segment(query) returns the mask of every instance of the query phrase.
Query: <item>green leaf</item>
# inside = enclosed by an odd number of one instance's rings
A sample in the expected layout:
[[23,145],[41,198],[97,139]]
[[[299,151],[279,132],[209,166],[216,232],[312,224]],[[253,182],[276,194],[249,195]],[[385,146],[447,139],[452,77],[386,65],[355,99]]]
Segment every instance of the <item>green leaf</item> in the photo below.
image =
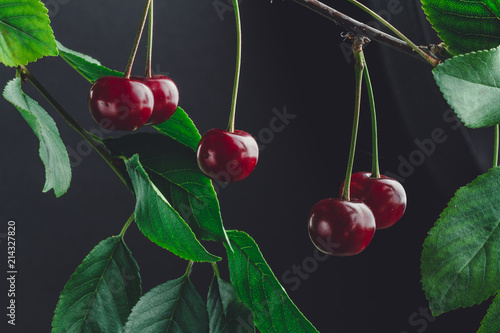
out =
[[487,51],[481,51],[458,56],[446,61],[433,70],[434,77],[445,98],[466,126],[473,128],[493,126],[494,125],[500,123],[500,48]]
[[62,45],[61,43],[57,42],[57,45],[59,52],[60,57],[64,60],[80,74],[86,79],[90,82],[93,83],[101,77],[106,76],[113,76],[122,77],[123,73],[113,70],[101,65],[101,63],[95,59],[89,56],[69,49]]
[[[143,166],[157,186],[164,193],[171,192],[170,187],[166,188],[153,175],[158,176],[176,186],[187,194],[189,202],[185,201],[186,195],[182,202],[185,207],[189,206],[193,217],[190,221],[195,222],[197,226],[192,229],[204,231],[196,235],[202,240],[228,241],[223,225],[218,200],[210,179],[202,174],[197,164],[195,153],[190,149],[180,144],[169,137],[158,134],[141,133],[141,134],[130,135],[117,139],[109,139],[104,142],[114,155],[122,155],[128,158],[135,154],[139,154]],[[177,208],[180,201],[176,200]],[[175,199],[181,199],[177,195]]]
[[0,61],[7,66],[13,67],[21,65],[26,65],[44,56],[58,56],[58,51],[56,45],[47,10],[42,2],[38,0],[3,0],[0,4]]
[[124,330],[124,333],[155,333],[159,332],[166,333],[208,333],[208,316],[204,301],[196,291],[187,274],[178,279],[170,281],[156,287],[142,297],[132,311]]
[[484,0],[483,2],[488,9],[489,10],[497,17],[500,17],[500,5],[498,1],[496,0]]
[[487,314],[483,320],[479,329],[478,333],[496,333],[500,332],[500,294],[497,294],[490,307]]
[[166,179],[159,176],[154,176],[155,179],[154,182],[158,187],[162,193],[168,193],[169,187],[172,201],[172,205],[174,208],[188,224],[199,239],[211,239],[211,234],[203,230],[198,224],[194,216],[194,214],[190,204],[189,194],[181,188],[174,184],[166,181]]
[[64,144],[61,139],[56,125],[54,121],[50,116],[39,104],[24,93],[21,88],[21,82],[19,78],[16,78],[7,83],[3,93],[4,98],[15,106],[32,129],[40,142],[39,154],[41,159],[45,166],[46,181],[43,189],[43,193],[53,189],[56,197],[60,197],[68,190],[71,180],[71,168],[68,154]]
[[498,203],[500,199],[500,167],[495,167],[477,178],[466,186],[458,190],[445,209],[425,240],[421,266],[423,288],[430,303],[430,307],[434,315],[462,307],[472,306],[481,302],[498,292],[500,288],[500,207]]
[[500,44],[500,8],[497,0],[470,0],[466,1],[458,0],[422,0],[423,8],[429,21],[440,37],[454,54],[460,54],[469,52],[494,48]]
[[194,234],[186,223],[172,207],[164,196],[150,180],[148,175],[139,161],[138,155],[134,155],[133,157],[126,161],[126,166],[133,185],[136,198],[135,216],[137,225],[143,234],[156,244],[187,260],[191,260],[199,262],[213,262],[221,259],[209,253],[206,250],[196,238]]
[[156,129],[162,134],[169,136],[175,140],[187,146],[196,151],[198,144],[201,139],[201,135],[196,127],[184,110],[178,107],[176,111],[173,115],[169,120],[158,125],[152,126]]
[[141,279],[139,273],[139,268],[126,245],[121,237],[115,236],[107,239],[98,244],[83,261],[70,278],[60,296],[52,323],[52,333],[103,332],[121,332],[132,309],[141,296]]
[[210,333],[224,333],[228,332],[251,333],[255,332],[255,328],[253,322],[253,315],[249,308],[242,302],[238,298],[231,284],[219,278],[214,276],[208,294],[207,301],[207,305],[209,321]]
[[227,231],[228,235],[234,250],[233,252],[226,246],[228,258],[231,281],[239,297],[252,311],[255,317],[255,324],[260,331],[266,333],[271,332],[280,333],[284,332],[293,333],[318,332],[314,327],[304,316],[290,299],[283,288],[278,281],[263,257],[255,241],[247,233],[236,231]]

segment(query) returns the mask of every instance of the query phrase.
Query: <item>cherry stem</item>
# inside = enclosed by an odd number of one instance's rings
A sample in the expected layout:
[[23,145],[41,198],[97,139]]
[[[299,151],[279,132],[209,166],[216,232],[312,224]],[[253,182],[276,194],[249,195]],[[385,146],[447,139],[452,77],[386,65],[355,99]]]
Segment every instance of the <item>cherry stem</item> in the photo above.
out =
[[126,222],[121,231],[119,235],[119,237],[123,239],[126,232],[128,228],[134,220],[135,219],[135,215],[133,212]]
[[346,173],[341,200],[350,201],[350,187],[352,172],[354,161],[358,129],[360,109],[362,84],[364,65],[362,53],[362,47],[364,43],[364,37],[354,37],[352,47],[355,60],[355,100],[354,115],[351,139],[347,170]]
[[500,131],[498,123],[496,126],[495,124],[494,135],[494,148],[493,163],[493,167],[499,166],[498,165],[499,156],[500,136]]
[[380,22],[408,44],[408,45],[433,67],[435,67],[441,62],[437,59],[436,59],[423,51],[421,48],[416,45],[408,38],[397,29],[379,15],[363,4],[355,0],[347,0],[364,11],[373,17]]
[[127,182],[121,172],[113,162],[110,154],[86,131],[80,125],[60,104],[45,88],[36,78],[24,65],[20,65],[18,69],[21,73],[22,77],[26,77],[29,81],[53,107],[73,129],[81,135],[99,154],[113,170],[122,181],[127,185]]
[[235,126],[235,118],[237,99],[239,83],[241,67],[241,24],[240,17],[238,0],[233,0],[233,4],[235,16],[236,23],[237,43],[236,65],[234,81],[232,98],[231,107],[228,126],[228,132],[234,132]]
[[149,11],[149,20],[148,31],[147,52],[146,72],[145,75],[146,77],[151,78],[152,76],[152,57],[153,35],[153,10],[154,0],[151,0]]
[[129,78],[130,76],[135,57],[138,49],[139,44],[145,25],[148,15],[150,5],[152,0],[147,0],[144,10],[140,26],[135,39],[132,51],[130,55],[124,75],[125,78]]
[[379,160],[378,147],[378,138],[377,121],[376,110],[373,91],[370,77],[365,57],[363,52],[360,52],[360,58],[362,59],[364,66],[364,73],[365,83],[367,88],[370,108],[371,117],[372,135],[372,171],[371,178],[380,178]]

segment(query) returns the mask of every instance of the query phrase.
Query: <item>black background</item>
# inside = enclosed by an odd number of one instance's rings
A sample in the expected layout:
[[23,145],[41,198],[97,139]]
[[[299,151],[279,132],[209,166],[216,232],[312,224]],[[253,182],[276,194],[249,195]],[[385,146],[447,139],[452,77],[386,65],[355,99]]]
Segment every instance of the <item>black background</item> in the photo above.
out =
[[[311,207],[319,200],[336,196],[345,173],[350,135],[354,94],[353,67],[342,46],[341,28],[292,1],[243,0],[240,7],[243,27],[243,60],[236,126],[253,134],[264,146],[257,168],[249,178],[220,190],[219,196],[226,228],[245,230],[256,240],[269,264],[296,304],[321,332],[368,333],[476,332],[487,305],[452,312],[434,319],[420,314],[429,311],[420,282],[419,258],[425,236],[454,192],[489,166],[492,137],[488,131],[467,131],[454,120],[433,81],[429,65],[374,43],[366,48],[379,113],[381,170],[403,178],[408,197],[408,209],[402,220],[392,228],[377,232],[370,246],[361,255],[345,258],[332,257],[320,262],[314,259],[314,248],[307,235],[306,220]],[[118,233],[135,206],[132,196],[96,152],[88,152],[83,141],[49,106],[31,86],[25,84],[23,90],[46,108],[56,121],[65,144],[81,154],[81,159],[73,171],[72,184],[67,194],[56,200],[52,192],[43,194],[44,168],[38,157],[38,141],[17,111],[4,100],[0,100],[0,166],[0,233],[5,233],[7,220],[15,220],[17,233],[17,325],[8,331],[25,332],[48,332],[58,297],[67,280],[86,255],[103,239]],[[153,69],[156,73],[169,75],[180,88],[181,105],[190,115],[202,133],[213,127],[225,128],[229,111],[234,71],[235,39],[233,11],[216,11],[214,4],[227,4],[226,0],[183,0],[179,1],[156,1]],[[124,70],[140,19],[143,1],[127,2],[112,0],[46,0],[56,38],[65,46],[92,56],[111,68]],[[89,84],[60,59],[43,58],[28,67],[86,129],[99,129],[88,114],[86,103]],[[144,293],[159,284],[181,276],[187,263],[159,248],[132,226],[125,238],[141,269]],[[387,3],[373,5],[379,10],[385,10],[386,18],[420,44],[437,41],[421,12],[419,1],[404,1],[389,8]],[[371,163],[368,106],[364,99],[355,171],[369,170]],[[198,264],[194,268],[191,278],[204,298],[212,275],[209,264]],[[435,129],[441,129],[447,138],[419,161],[415,140],[427,143]],[[284,111],[297,116],[280,132],[266,137],[275,110]],[[2,277],[2,309],[6,304],[6,241],[0,238]],[[351,5],[324,1],[365,22],[372,20]],[[133,73],[142,75],[146,46],[142,43]],[[0,67],[2,86],[16,74],[12,68]],[[298,279],[293,269],[304,264],[310,272]],[[212,252],[224,256],[224,249],[218,244],[206,244]],[[406,169],[400,165],[412,156],[418,165]],[[220,266],[226,280],[228,276],[224,261]]]

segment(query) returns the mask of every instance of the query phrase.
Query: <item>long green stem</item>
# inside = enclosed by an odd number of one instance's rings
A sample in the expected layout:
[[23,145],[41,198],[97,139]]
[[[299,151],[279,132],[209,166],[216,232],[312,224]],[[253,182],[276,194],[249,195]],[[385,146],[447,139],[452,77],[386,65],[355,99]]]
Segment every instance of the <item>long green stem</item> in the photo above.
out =
[[120,238],[123,238],[128,228],[131,224],[135,218],[135,214],[133,212],[126,222],[121,231],[119,235]]
[[149,12],[149,19],[148,32],[147,53],[146,71],[146,75],[145,76],[149,78],[152,76],[152,57],[153,35],[153,12],[154,0],[151,0]]
[[434,67],[435,67],[441,62],[427,54],[423,51],[408,38],[397,29],[379,15],[363,4],[355,0],[347,0],[350,2],[360,8],[380,22],[408,44],[409,46],[423,58]]
[[495,167],[498,166],[499,154],[500,136],[500,131],[498,123],[496,126],[495,124],[494,145],[493,166]]
[[241,37],[241,24],[240,17],[238,0],[233,0],[234,11],[236,23],[237,43],[236,67],[234,80],[231,107],[228,126],[228,132],[234,132],[235,126],[235,118],[237,99],[239,83],[241,67],[241,44],[242,46]]
[[127,184],[125,179],[121,172],[113,162],[110,154],[91,137],[81,126],[59,103],[45,88],[36,78],[25,66],[21,65],[19,67],[23,74],[29,81],[55,109],[71,127],[83,137],[99,154],[113,170],[124,183]]
[[363,52],[360,52],[360,57],[363,62],[364,66],[364,75],[365,83],[367,88],[370,107],[371,116],[372,136],[372,171],[371,178],[380,178],[379,160],[378,145],[378,136],[377,123],[376,110],[373,91],[370,77],[364,54]]
[[135,57],[138,49],[139,44],[145,25],[148,15],[150,5],[152,0],[147,0],[142,17],[141,23],[135,39],[133,47],[130,55],[124,75],[125,78],[129,78],[130,76]]
[[358,42],[357,37],[353,42],[353,50],[355,61],[355,100],[354,115],[351,139],[349,156],[347,169],[344,184],[342,195],[342,200],[350,201],[350,187],[352,172],[354,161],[358,129],[359,121],[360,108],[362,83],[364,67],[364,64],[362,56],[362,42]]

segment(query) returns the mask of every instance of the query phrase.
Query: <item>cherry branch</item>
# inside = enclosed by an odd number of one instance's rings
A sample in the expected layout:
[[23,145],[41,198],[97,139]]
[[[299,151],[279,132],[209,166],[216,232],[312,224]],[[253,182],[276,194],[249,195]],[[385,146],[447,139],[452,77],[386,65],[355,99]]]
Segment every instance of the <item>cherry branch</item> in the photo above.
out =
[[22,78],[24,77],[23,81],[28,80],[41,94],[74,130],[82,136],[97,152],[113,170],[126,186],[128,184],[123,174],[113,162],[112,156],[109,153],[104,147],[100,146],[98,142],[93,138],[91,134],[84,130],[81,126],[61,105],[46,89],[30,71],[23,65],[19,65],[18,70]]
[[[416,58],[428,63],[428,60],[425,59],[414,50],[404,41],[356,20],[316,0],[293,0],[293,1],[306,7],[328,19],[334,22],[348,31],[358,36],[363,36],[367,37],[371,40],[375,41],[392,48],[398,51]],[[434,59],[437,65],[442,60],[432,51],[439,51],[439,46],[438,46],[432,44],[428,46],[419,46],[419,48],[429,56]]]

